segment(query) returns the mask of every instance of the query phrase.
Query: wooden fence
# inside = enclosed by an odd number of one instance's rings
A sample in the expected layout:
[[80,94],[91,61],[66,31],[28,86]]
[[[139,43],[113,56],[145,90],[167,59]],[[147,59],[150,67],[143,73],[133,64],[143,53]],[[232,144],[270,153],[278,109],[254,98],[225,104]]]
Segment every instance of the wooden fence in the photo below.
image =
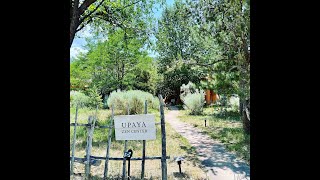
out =
[[[78,113],[78,106],[76,106],[75,122],[69,125],[74,127],[73,140],[71,148],[70,167],[70,176],[74,174],[73,170],[75,162],[85,164],[85,178],[90,180],[91,174],[91,165],[100,165],[101,160],[105,160],[104,168],[103,179],[108,179],[109,162],[110,160],[123,161],[122,176],[122,180],[126,179],[126,162],[127,160],[125,156],[121,157],[109,157],[111,143],[112,131],[114,127],[114,107],[112,104],[111,111],[112,111],[110,124],[107,126],[96,126],[98,106],[96,110],[95,116],[89,116],[87,124],[81,124],[77,123]],[[155,124],[161,126],[161,130],[162,152],[161,156],[156,156],[148,157],[145,150],[146,146],[146,140],[142,140],[143,145],[142,152],[142,157],[131,158],[130,160],[137,160],[141,161],[141,179],[144,179],[145,175],[145,160],[161,160],[162,180],[167,180],[167,159],[170,159],[170,157],[166,155],[166,136],[165,123],[164,108],[165,104],[161,95],[158,96],[160,103],[160,123]],[[98,128],[105,128],[109,129],[108,134],[108,140],[106,150],[106,156],[101,157],[99,156],[92,156],[91,153],[93,137],[94,129]],[[84,158],[74,156],[75,150],[76,135],[76,131],[78,126],[82,126],[87,128],[86,150],[86,154]],[[127,139],[124,142],[124,154],[127,150]],[[144,114],[147,114],[147,101],[145,101],[145,107]],[[129,104],[128,107],[128,116],[129,114]],[[130,177],[127,178],[130,179]]]

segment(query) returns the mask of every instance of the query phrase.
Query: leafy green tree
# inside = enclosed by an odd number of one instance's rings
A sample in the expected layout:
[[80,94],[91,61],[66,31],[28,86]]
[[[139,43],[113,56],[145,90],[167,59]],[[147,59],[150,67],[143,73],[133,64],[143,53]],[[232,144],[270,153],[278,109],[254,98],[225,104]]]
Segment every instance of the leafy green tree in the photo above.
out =
[[[218,93],[227,97],[233,94],[238,94],[240,98],[240,112],[242,113],[243,106],[250,97],[250,1],[240,0],[234,0],[232,1],[222,0],[213,1],[207,0],[188,1],[179,1],[175,2],[174,6],[166,9],[163,14],[159,22],[158,30],[156,35],[157,39],[157,50],[160,54],[159,61],[159,72],[164,74],[164,81],[173,80],[175,76],[169,76],[172,68],[177,63],[182,62],[184,67],[190,67],[201,81],[193,81],[202,87],[213,89]],[[167,91],[174,90],[174,84]],[[176,74],[180,71],[174,71]],[[204,77],[208,79],[203,81]],[[249,124],[245,121],[244,124]]]
[[[250,98],[250,18],[250,2],[243,0],[235,0],[231,1],[223,0],[216,1],[200,0],[195,2],[189,2],[193,21],[199,28],[197,32],[200,32],[199,39],[204,39],[199,42],[203,42],[205,38],[211,39],[214,45],[211,52],[215,60],[207,63],[212,65],[207,71],[214,76],[214,86],[218,91],[218,93],[228,96],[231,94],[238,94],[240,98],[240,112],[243,112],[242,107],[246,107],[246,103]],[[248,122],[244,122],[244,124],[248,124]]]
[[[101,27],[103,31],[110,29],[111,27],[122,28],[127,28],[140,27],[138,26],[133,26],[127,16],[135,16],[136,20],[145,19],[149,19],[151,23],[152,9],[156,2],[163,4],[163,0],[128,0],[124,1],[120,0],[113,1],[99,0],[82,0],[84,1],[76,0],[70,0],[70,48],[77,32],[81,30],[89,24],[93,26],[97,26]],[[130,12],[130,14],[127,13]]]
[[86,62],[86,55],[84,54],[79,54],[70,64],[70,78],[71,90],[83,90],[91,83],[90,80],[91,76],[90,72],[90,68]]
[[158,26],[156,32],[156,45],[155,49],[159,54],[157,60],[158,66],[158,70],[161,75],[161,80],[158,85],[158,92],[164,95],[164,97],[174,96],[175,97],[179,97],[180,91],[180,87],[182,84],[186,84],[190,81],[197,83],[201,80],[202,72],[195,68],[191,65],[187,63],[192,55],[192,42],[190,39],[191,34],[190,27],[190,19],[186,13],[188,10],[186,4],[181,1],[175,1],[174,5],[165,9],[158,23]]
[[119,89],[123,90],[140,89],[154,94],[157,80],[157,70],[152,58],[149,57],[147,51],[143,48],[145,44],[143,40],[139,39],[139,37],[135,38],[134,36],[125,40],[126,36],[131,34],[125,32],[121,28],[109,35],[108,39],[95,42],[92,40],[88,46],[88,52],[75,60],[71,64],[71,83],[82,83],[92,88],[96,86],[101,96],[108,94],[113,91]]
[[189,66],[185,64],[180,61],[181,62],[178,62],[161,74],[161,79],[158,84],[157,91],[158,93],[162,94],[164,98],[171,97],[179,97],[180,93],[180,88],[182,84],[186,84],[190,81],[195,83],[199,83],[199,77],[197,74],[198,72],[193,69]]

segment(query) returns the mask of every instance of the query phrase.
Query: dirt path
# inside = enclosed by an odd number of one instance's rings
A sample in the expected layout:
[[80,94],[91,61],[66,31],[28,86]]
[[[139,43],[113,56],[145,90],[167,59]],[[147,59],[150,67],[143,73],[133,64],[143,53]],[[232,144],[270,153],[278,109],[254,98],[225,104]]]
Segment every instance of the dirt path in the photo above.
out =
[[250,179],[250,168],[244,161],[238,160],[234,154],[227,152],[223,144],[213,140],[209,136],[202,133],[191,125],[185,123],[180,121],[177,117],[180,114],[177,108],[171,105],[170,110],[165,116],[165,120],[180,134],[187,139],[192,146],[195,147],[200,161],[206,167],[207,171],[207,175],[210,180],[231,180]]

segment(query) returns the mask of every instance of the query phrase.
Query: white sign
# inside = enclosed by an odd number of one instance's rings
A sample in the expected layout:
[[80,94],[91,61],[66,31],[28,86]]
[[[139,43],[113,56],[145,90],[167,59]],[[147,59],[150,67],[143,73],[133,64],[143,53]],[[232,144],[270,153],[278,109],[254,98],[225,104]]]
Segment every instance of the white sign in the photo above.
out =
[[152,140],[156,139],[156,137],[155,116],[152,114],[145,114],[141,115],[125,115],[115,116],[114,118],[115,130],[116,140]]

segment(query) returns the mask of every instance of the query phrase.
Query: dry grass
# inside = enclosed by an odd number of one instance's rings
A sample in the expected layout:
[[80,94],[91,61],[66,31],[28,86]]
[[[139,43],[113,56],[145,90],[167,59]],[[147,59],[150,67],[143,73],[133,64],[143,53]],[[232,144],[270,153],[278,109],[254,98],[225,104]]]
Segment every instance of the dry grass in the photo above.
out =
[[[168,179],[193,179],[195,180],[206,179],[206,174],[202,169],[195,155],[195,149],[191,147],[187,140],[174,131],[169,124],[166,124],[167,142],[167,155],[171,157],[167,161]],[[93,141],[92,154],[94,156],[106,156],[106,152],[108,131],[107,129],[95,129]],[[145,179],[161,179],[161,160],[145,160]],[[147,141],[146,146],[146,156],[161,156],[161,135],[160,126],[157,124],[157,139]],[[77,138],[75,156],[78,157],[84,157],[85,153],[86,139],[86,132],[83,127],[77,127]],[[109,161],[109,169],[108,174],[111,179],[117,179],[121,177],[122,171],[122,161]],[[113,138],[110,149],[110,157],[123,157],[123,153],[124,141],[117,141]],[[142,141],[128,141],[128,149],[133,149],[133,157],[142,157]],[[141,161],[131,161],[131,170],[130,172],[132,179],[140,179],[141,169]],[[110,110],[98,110],[98,124],[105,125],[109,123],[110,115],[111,114]],[[102,179],[104,170],[104,161],[97,167],[93,166],[91,168],[91,173],[94,179]],[[81,109],[78,116],[78,123],[86,123],[89,115],[94,115],[95,110]],[[177,156],[184,156],[186,160],[182,162],[182,175],[178,173],[179,169],[178,164],[172,159]],[[74,166],[74,173],[84,173],[85,168],[83,164],[75,163]],[[156,122],[160,122],[159,111],[152,110],[148,113],[156,114]],[[71,108],[70,121],[74,123],[75,110]],[[70,129],[70,143],[71,145],[73,134],[73,126]]]

